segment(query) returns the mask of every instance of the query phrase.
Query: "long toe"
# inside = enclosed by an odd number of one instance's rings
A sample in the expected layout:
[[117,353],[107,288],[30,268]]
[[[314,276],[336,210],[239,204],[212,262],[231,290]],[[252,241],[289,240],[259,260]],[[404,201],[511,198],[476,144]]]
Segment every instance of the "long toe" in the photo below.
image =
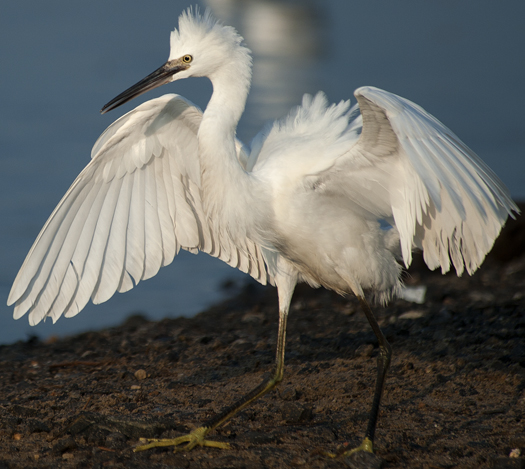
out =
[[321,453],[328,457],[341,460],[345,463],[345,466],[354,469],[379,469],[381,466],[383,461],[373,453],[373,443],[369,438],[365,438],[362,443],[357,448],[347,449],[347,444],[340,446],[335,453],[325,452]]
[[[139,446],[134,449],[134,452],[144,451],[153,448],[158,447],[175,446],[174,452],[178,452],[189,451],[196,446],[203,446],[224,449],[228,449],[230,444],[209,440],[204,438],[209,431],[209,429],[205,427],[199,427],[188,434],[172,439],[143,439],[147,444]],[[186,446],[180,447],[179,446],[187,442]]]

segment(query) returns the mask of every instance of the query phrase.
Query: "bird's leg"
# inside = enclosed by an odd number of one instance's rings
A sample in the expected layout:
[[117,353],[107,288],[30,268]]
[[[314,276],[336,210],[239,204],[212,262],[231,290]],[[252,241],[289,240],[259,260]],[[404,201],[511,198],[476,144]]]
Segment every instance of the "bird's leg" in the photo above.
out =
[[291,297],[293,290],[293,286],[291,291],[285,291],[284,296],[279,290],[279,321],[275,369],[273,375],[233,404],[224,409],[218,414],[188,434],[172,439],[143,439],[148,443],[134,448],[135,452],[149,449],[154,447],[173,446],[177,446],[186,443],[186,445],[179,449],[176,448],[175,451],[188,451],[197,446],[205,446],[226,449],[230,447],[227,443],[217,442],[204,439],[209,433],[230,419],[253,402],[266,394],[275,388],[283,380],[286,331],[287,319]]
[[324,453],[332,457],[336,457],[340,455],[347,456],[358,451],[364,451],[373,453],[373,444],[381,399],[383,391],[386,375],[391,361],[392,349],[381,330],[374,315],[368,303],[364,297],[358,295],[359,301],[372,329],[378,340],[380,350],[377,361],[377,374],[375,390],[367,427],[363,441],[358,447],[338,454],[328,453]]
[[261,384],[248,393],[232,405],[226,408],[219,414],[206,422],[205,427],[211,431],[224,423],[253,402],[275,388],[283,380],[286,331],[287,314],[280,314],[279,319],[279,325],[275,369],[272,377],[263,381]]
[[377,372],[376,385],[368,425],[365,434],[364,445],[368,440],[371,451],[372,445],[374,439],[376,426],[386,375],[390,365],[392,353],[391,347],[381,330],[374,315],[373,314],[369,305],[365,298],[359,297],[360,302],[374,333],[378,339],[380,351],[377,361]]

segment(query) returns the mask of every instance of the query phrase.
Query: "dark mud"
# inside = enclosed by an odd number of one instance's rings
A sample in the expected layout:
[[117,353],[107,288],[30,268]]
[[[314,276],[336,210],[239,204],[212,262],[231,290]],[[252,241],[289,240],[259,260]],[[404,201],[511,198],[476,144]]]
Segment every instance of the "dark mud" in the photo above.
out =
[[[280,387],[248,408],[210,436],[231,445],[229,450],[198,448],[186,454],[164,449],[133,453],[140,437],[173,437],[186,433],[259,383],[272,368],[277,330],[277,292],[250,284],[240,296],[190,319],[164,320],[155,324],[135,315],[120,327],[45,343],[35,339],[0,348],[0,468],[106,468],[277,468],[284,467],[329,468],[347,467],[352,462],[324,457],[323,451],[336,451],[341,445],[358,446],[365,428],[375,379],[377,343],[356,300],[301,286],[294,297],[288,328],[285,378]],[[399,300],[374,310],[394,353],[376,435],[376,458],[355,467],[416,468],[525,468],[525,266],[523,230],[519,222],[511,225],[482,269],[472,277],[443,276],[415,268],[407,278],[407,284],[428,286],[427,301],[421,305]]]

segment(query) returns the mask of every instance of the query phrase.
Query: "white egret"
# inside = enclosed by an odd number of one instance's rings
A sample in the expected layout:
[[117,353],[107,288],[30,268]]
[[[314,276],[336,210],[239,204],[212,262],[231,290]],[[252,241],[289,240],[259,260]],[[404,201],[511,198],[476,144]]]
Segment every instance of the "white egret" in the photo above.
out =
[[236,31],[190,9],[179,16],[179,28],[171,33],[170,57],[164,65],[108,103],[101,112],[107,112],[157,86],[193,76],[207,76],[213,84],[213,94],[204,113],[183,97],[171,93],[144,103],[114,122],[95,143],[91,160],[57,206],[34,243],[11,289],[8,304],[15,304],[14,318],[27,314],[32,325],[45,318],[74,317],[90,299],[96,304],[108,300],[116,291],[125,292],[171,262],[180,249],[204,251],[248,273],[260,282],[276,284],[279,298],[279,324],[275,374],[223,412],[188,435],[170,440],[156,440],[140,449],[186,443],[186,450],[198,445],[226,447],[206,439],[207,434],[282,381],[287,317],[294,286],[300,281],[358,297],[379,343],[378,377],[368,426],[360,449],[371,451],[383,385],[392,352],[364,297],[367,291],[383,302],[399,291],[401,267],[397,259],[410,266],[413,248],[421,248],[429,268],[472,273],[480,266],[509,214],[518,210],[505,187],[485,164],[445,126],[413,102],[370,86],[356,90],[357,105],[351,108],[349,101],[330,106],[323,93],[304,97],[303,104],[256,136],[249,149],[236,139],[235,130],[244,108],[251,81],[251,54]]

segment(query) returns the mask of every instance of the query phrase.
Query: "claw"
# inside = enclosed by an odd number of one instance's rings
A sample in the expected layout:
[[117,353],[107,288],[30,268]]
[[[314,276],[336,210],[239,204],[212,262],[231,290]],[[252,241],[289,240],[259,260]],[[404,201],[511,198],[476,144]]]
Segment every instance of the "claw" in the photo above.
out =
[[323,455],[332,459],[342,457],[346,457],[352,454],[357,452],[362,451],[370,453],[373,453],[373,443],[369,438],[365,438],[361,444],[357,447],[347,451],[345,451],[345,445],[339,448],[337,452],[335,453],[326,452],[322,452]]
[[[136,447],[133,451],[138,452],[147,450],[156,447],[175,446],[174,452],[190,451],[192,449],[196,446],[205,446],[223,449],[227,449],[231,446],[227,443],[220,442],[204,439],[210,429],[206,427],[199,427],[188,434],[172,439],[140,439],[144,442],[148,442],[147,444]],[[178,448],[176,447],[184,443],[188,443],[184,447]]]
[[357,447],[348,451],[345,451],[343,454],[345,457],[350,455],[359,451],[363,451],[371,453],[373,453],[373,445],[372,441],[368,438],[365,438],[361,444]]

